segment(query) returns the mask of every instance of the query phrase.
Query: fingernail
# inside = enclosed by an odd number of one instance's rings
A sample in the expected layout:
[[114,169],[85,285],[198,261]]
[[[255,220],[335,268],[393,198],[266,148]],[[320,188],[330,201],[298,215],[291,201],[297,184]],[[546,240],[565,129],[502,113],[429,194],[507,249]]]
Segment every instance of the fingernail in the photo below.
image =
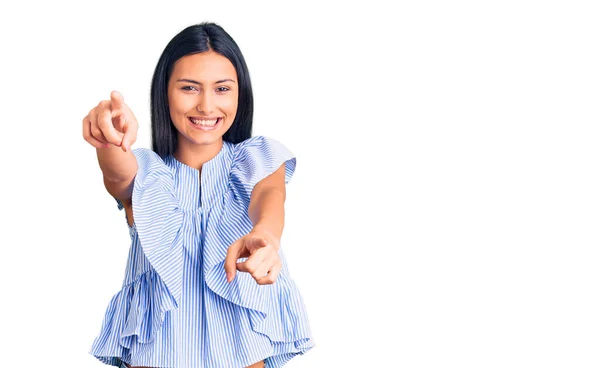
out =
[[227,281],[230,282],[231,282],[233,278],[231,273],[228,272],[227,275]]

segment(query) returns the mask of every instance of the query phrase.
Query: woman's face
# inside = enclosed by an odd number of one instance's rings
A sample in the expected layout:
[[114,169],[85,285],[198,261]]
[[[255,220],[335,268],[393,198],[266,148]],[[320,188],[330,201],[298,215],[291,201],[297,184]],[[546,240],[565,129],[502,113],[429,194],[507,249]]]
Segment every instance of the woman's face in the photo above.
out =
[[229,60],[221,55],[212,51],[185,56],[175,62],[168,86],[168,100],[171,119],[179,133],[179,145],[184,139],[193,144],[209,145],[220,141],[232,124],[236,115],[238,103],[238,82],[235,68]]

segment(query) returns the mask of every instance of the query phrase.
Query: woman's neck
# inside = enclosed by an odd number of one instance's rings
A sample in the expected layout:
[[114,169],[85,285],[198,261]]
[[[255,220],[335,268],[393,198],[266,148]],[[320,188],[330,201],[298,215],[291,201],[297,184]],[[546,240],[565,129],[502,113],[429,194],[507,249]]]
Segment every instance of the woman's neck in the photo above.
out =
[[189,142],[185,142],[185,140],[180,140],[177,148],[173,155],[176,160],[190,167],[201,170],[203,164],[215,157],[221,151],[223,144],[222,137],[218,140],[209,144],[196,144]]

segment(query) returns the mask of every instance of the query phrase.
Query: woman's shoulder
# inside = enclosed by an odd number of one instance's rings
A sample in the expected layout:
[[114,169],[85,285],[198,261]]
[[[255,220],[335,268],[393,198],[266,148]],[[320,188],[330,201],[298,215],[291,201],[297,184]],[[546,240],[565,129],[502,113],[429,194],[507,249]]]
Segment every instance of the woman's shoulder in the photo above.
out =
[[296,159],[294,154],[278,140],[264,136],[255,136],[239,143],[235,147],[233,164],[231,172],[231,180],[244,190],[242,190],[244,198],[249,199],[253,187],[261,180],[272,174],[284,164],[286,169],[286,184],[290,180],[295,170],[296,164]]
[[132,149],[132,152],[136,158],[141,159],[156,161],[157,160],[164,161],[157,153],[150,149],[143,147],[140,147]]
[[233,145],[233,156],[235,161],[242,159],[247,156],[258,155],[262,156],[271,154],[277,152],[289,152],[288,148],[282,143],[280,141],[270,137],[262,135],[256,135]]
[[171,166],[169,163],[169,156],[163,158],[157,153],[150,149],[141,147],[139,148],[132,149],[132,152],[136,158],[138,167],[137,178],[140,179],[144,179],[149,176],[159,176],[164,175],[169,176],[173,175]]
[[233,144],[234,150],[234,151],[238,151],[243,149],[246,147],[256,145],[261,143],[269,139],[269,138],[262,135],[256,135],[258,136],[253,136],[246,139],[240,142]]
[[132,149],[132,152],[136,158],[138,165],[138,169],[143,170],[170,169],[172,169],[174,159],[171,154],[164,157],[160,156],[158,153],[151,149],[141,147],[139,148]]

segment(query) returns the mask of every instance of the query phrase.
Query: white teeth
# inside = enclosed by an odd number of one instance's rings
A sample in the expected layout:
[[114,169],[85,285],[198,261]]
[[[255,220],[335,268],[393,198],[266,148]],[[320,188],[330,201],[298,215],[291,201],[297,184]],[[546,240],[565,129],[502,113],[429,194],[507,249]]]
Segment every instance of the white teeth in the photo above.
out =
[[190,119],[194,124],[199,125],[210,127],[214,126],[217,123],[218,119],[208,120],[203,120],[191,118]]

